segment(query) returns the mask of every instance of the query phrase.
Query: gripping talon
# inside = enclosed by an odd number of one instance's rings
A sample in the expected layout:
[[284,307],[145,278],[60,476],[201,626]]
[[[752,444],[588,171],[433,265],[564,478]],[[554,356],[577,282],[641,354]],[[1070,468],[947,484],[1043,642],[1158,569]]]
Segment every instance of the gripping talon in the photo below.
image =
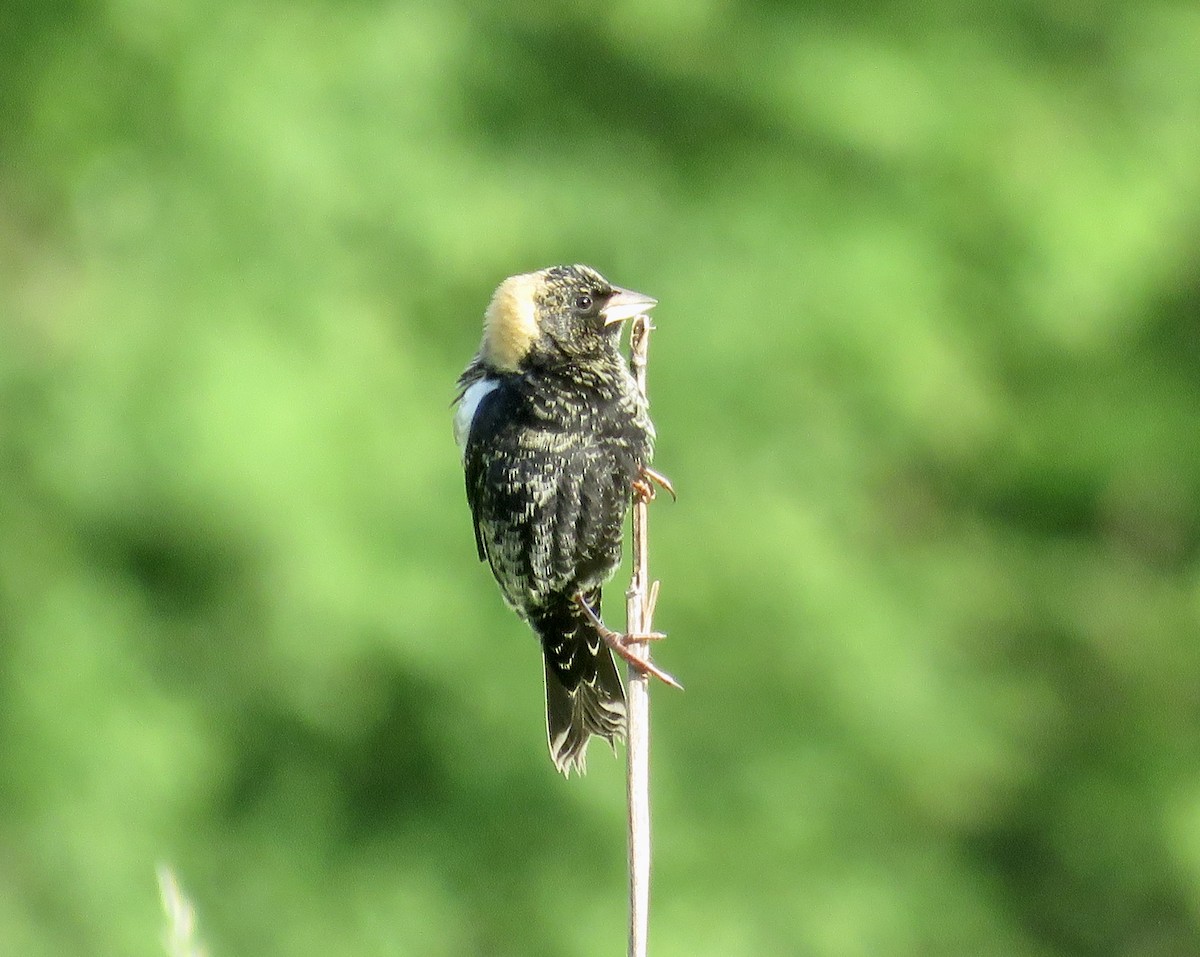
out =
[[647,466],[642,466],[641,471],[641,478],[650,488],[649,500],[654,498],[653,486],[651,483],[661,486],[671,497],[673,501],[677,501],[677,494],[670,480],[663,474]]
[[614,631],[606,626],[587,603],[581,595],[576,595],[575,601],[583,610],[601,637],[611,650],[642,674],[653,676],[682,691],[684,687],[670,674],[658,668],[650,662],[641,658],[627,646],[631,642],[662,640],[666,635],[655,632],[642,635],[624,635]]

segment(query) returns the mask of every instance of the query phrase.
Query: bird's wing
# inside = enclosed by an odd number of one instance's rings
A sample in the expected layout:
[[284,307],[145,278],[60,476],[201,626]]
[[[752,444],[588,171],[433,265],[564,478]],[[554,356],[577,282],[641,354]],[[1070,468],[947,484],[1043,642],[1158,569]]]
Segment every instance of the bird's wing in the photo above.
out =
[[493,378],[485,378],[481,376],[464,385],[455,401],[455,409],[453,423],[455,440],[465,458],[466,446],[473,424],[483,400],[498,387],[498,382]]
[[[480,525],[486,491],[486,476],[489,458],[485,444],[479,440],[472,427],[481,417],[496,398],[496,386],[495,382],[479,381],[467,388],[456,412],[456,437],[461,427],[463,434],[460,440],[463,456],[466,494],[471,511],[479,561],[489,558]],[[460,417],[466,422],[460,427]],[[468,402],[470,407],[467,415]]]

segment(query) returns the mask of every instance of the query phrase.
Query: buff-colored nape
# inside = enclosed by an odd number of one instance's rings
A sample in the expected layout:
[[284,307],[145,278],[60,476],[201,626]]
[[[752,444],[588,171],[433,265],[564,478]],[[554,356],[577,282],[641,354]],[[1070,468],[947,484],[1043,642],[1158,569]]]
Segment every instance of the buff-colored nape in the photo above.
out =
[[539,334],[539,329],[534,298],[540,276],[539,272],[508,277],[496,290],[485,314],[481,356],[487,365],[500,371],[516,371],[522,358],[526,356]]

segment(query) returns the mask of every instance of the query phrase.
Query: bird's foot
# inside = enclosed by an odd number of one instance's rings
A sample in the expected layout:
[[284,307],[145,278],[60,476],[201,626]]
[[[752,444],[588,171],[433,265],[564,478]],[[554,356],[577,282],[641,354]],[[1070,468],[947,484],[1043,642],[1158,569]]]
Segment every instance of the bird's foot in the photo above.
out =
[[672,676],[641,657],[628,646],[633,644],[666,639],[666,634],[655,632],[640,634],[622,634],[607,627],[580,594],[575,599],[608,647],[615,653],[643,675],[650,675],[679,690],[683,690],[683,686]]
[[632,485],[635,497],[640,501],[648,503],[656,497],[655,485],[662,487],[671,497],[673,501],[677,501],[677,494],[671,482],[666,476],[647,466],[642,466],[638,477],[633,480]]

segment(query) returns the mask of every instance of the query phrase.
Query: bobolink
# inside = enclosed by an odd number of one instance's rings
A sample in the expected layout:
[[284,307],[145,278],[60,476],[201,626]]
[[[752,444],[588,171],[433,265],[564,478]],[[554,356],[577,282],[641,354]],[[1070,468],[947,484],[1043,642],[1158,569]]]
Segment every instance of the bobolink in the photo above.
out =
[[601,588],[619,565],[623,528],[635,483],[644,481],[655,437],[646,402],[618,348],[621,324],[656,305],[656,299],[614,286],[589,266],[558,266],[508,278],[497,288],[485,315],[481,347],[459,379],[453,430],[462,455],[479,559],[487,560],[506,601],[540,638],[544,660],[547,733],[552,760],[561,772],[584,771],[586,745],[593,734],[613,742],[625,733],[626,708],[623,686],[609,647],[616,635],[600,623]]

